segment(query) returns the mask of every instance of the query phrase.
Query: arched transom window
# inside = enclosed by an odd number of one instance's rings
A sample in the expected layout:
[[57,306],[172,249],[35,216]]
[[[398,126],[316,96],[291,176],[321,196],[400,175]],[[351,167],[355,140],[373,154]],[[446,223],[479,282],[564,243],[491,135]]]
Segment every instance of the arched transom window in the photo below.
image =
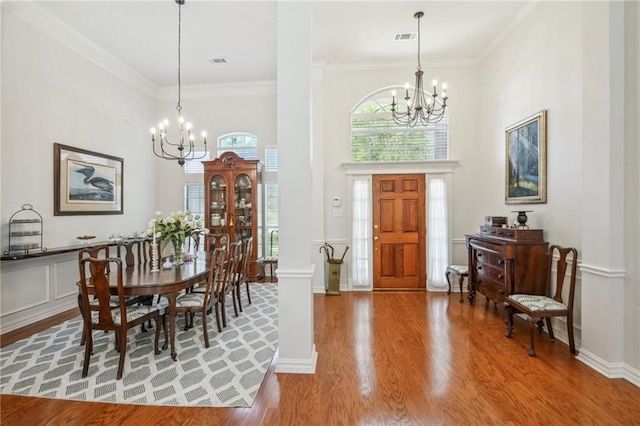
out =
[[426,127],[420,126],[411,127],[404,125],[399,125],[394,122],[391,111],[391,94],[394,89],[401,91],[405,88],[383,88],[365,97],[351,112],[351,161],[355,163],[360,162],[389,162],[443,160],[448,160],[448,109],[442,120],[435,124],[431,124]]

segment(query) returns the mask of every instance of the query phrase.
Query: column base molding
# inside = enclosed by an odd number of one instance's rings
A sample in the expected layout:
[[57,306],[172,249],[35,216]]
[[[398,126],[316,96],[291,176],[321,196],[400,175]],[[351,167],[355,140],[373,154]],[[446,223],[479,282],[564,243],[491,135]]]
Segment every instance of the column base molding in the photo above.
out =
[[310,359],[291,359],[279,358],[277,364],[275,371],[277,373],[309,374],[315,374],[318,354],[314,343],[312,350],[311,357]]

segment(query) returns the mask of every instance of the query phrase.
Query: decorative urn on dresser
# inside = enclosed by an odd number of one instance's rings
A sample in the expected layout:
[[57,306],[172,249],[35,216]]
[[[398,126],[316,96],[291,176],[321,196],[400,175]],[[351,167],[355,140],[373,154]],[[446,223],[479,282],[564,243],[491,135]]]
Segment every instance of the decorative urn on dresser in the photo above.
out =
[[476,291],[497,303],[502,303],[507,295],[507,290],[511,288],[512,282],[516,293],[545,295],[546,270],[548,251],[548,243],[543,240],[543,229],[520,229],[506,228],[482,225],[477,235],[466,235],[466,245],[468,249],[469,273],[469,290],[468,299],[470,303],[474,303]]

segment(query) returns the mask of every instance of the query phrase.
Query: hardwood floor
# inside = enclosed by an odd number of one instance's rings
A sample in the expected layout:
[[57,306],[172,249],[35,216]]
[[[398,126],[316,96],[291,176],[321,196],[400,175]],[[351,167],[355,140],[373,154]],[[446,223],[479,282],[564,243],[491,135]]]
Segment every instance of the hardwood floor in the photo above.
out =
[[513,339],[504,338],[505,325],[501,308],[486,307],[482,296],[475,307],[458,302],[458,296],[420,292],[344,293],[340,296],[315,295],[315,342],[319,356],[316,375],[275,374],[275,357],[252,408],[194,408],[125,405],[65,401],[5,395],[1,396],[1,425],[114,425],[181,424],[252,425],[464,425],[635,425],[640,424],[640,388],[623,379],[608,379],[575,359],[563,342],[550,342],[546,333],[536,340],[537,358],[527,356],[529,337],[525,322],[517,320]]

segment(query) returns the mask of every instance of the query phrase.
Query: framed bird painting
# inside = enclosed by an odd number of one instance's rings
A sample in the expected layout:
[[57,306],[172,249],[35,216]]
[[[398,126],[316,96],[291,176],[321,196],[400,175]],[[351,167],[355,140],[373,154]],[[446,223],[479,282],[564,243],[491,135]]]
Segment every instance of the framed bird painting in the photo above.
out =
[[54,142],[54,215],[88,215],[123,214],[123,172],[124,160],[121,158],[60,144]]

